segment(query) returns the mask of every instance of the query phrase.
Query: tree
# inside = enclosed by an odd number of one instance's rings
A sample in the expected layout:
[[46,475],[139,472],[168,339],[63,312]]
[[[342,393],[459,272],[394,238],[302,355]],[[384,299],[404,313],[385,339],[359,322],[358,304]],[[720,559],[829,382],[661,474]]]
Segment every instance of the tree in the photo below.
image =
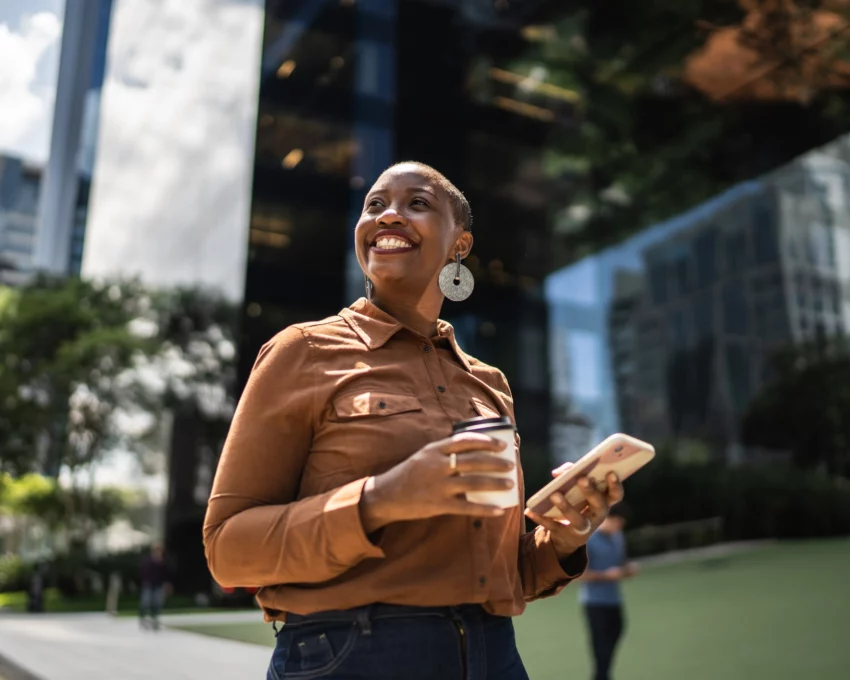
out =
[[806,347],[787,350],[776,357],[774,364],[775,377],[752,402],[742,421],[741,430],[742,441],[746,445],[791,452],[796,465],[810,469],[822,469],[834,475],[850,476],[850,353],[846,339],[822,340]]
[[121,433],[112,426],[111,416],[123,404],[142,397],[134,385],[116,380],[137,356],[154,350],[152,341],[131,332],[129,322],[140,313],[141,287],[135,282],[100,285],[73,279],[58,281],[42,278],[17,291],[5,290],[0,298],[0,353],[6,360],[0,368],[0,399],[5,407],[0,418],[0,469],[16,472],[43,471],[54,476],[63,466],[71,471],[90,465],[106,449],[120,441]]
[[19,475],[36,471],[56,478],[63,471],[71,485],[57,489],[50,502],[39,506],[47,519],[60,506],[75,539],[85,545],[104,510],[114,506],[109,496],[94,489],[93,478],[99,462],[116,449],[134,452],[150,470],[161,452],[160,425],[164,412],[188,413],[204,421],[204,431],[212,436],[211,449],[218,450],[234,408],[236,306],[211,292],[193,288],[149,291],[137,281],[89,282],[77,279],[55,280],[42,278],[18,290],[0,289],[0,356],[7,358],[0,371],[0,430],[0,470]]
[[[126,510],[127,494],[117,489],[107,488],[90,490],[74,488],[64,488],[54,479],[31,473],[17,478],[7,474],[0,477],[0,514],[22,518],[38,518],[52,533],[64,529],[71,545],[84,545],[94,530],[105,528]],[[68,505],[78,507],[86,504],[87,513],[68,513]]]

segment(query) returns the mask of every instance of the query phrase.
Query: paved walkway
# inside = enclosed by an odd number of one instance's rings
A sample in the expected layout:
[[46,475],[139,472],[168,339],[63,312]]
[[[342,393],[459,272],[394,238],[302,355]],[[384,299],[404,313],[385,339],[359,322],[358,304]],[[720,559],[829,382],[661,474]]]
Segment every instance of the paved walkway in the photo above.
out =
[[[141,631],[135,618],[113,618],[105,614],[79,614],[34,616],[0,614],[0,655],[13,665],[26,670],[33,680],[196,680],[240,680],[265,678],[270,656],[270,648],[164,628],[157,633]],[[174,615],[163,617],[164,623],[219,623],[263,621],[260,612],[207,614],[202,617]],[[18,680],[10,670],[0,665],[9,680]],[[19,680],[31,680],[24,675]]]

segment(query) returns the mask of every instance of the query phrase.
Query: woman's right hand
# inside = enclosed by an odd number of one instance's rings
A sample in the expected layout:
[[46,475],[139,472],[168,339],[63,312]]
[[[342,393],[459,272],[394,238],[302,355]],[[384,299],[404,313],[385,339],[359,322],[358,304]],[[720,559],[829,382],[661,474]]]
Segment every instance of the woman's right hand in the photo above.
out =
[[[368,480],[361,498],[361,516],[366,534],[394,522],[421,519],[442,515],[463,515],[477,517],[496,517],[505,513],[501,508],[468,502],[463,494],[472,491],[500,491],[514,487],[512,480],[487,475],[512,470],[516,465],[488,452],[500,452],[506,447],[503,442],[480,434],[462,433],[427,445],[393,468]],[[456,470],[451,467],[452,453],[456,456]]]

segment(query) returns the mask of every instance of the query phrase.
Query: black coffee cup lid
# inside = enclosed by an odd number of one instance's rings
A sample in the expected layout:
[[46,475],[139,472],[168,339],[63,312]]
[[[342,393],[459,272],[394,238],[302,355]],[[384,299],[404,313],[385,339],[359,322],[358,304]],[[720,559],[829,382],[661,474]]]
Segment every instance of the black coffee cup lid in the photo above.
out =
[[490,430],[504,429],[507,428],[515,429],[515,427],[510,419],[506,416],[498,417],[478,417],[458,422],[453,425],[453,434],[457,434],[463,432],[484,432]]

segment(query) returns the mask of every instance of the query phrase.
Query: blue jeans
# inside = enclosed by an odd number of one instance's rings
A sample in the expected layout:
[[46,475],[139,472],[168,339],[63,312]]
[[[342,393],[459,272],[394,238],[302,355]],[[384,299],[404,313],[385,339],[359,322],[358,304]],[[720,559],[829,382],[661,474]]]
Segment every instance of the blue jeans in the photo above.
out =
[[310,680],[319,678],[342,680],[529,680],[516,646],[512,619],[488,615],[480,606],[425,608],[384,605],[373,605],[362,608],[303,616],[288,615],[286,624],[281,627],[266,680]]
[[165,594],[164,586],[142,586],[140,594],[140,618],[144,619],[149,616],[153,620],[157,620],[164,604]]

